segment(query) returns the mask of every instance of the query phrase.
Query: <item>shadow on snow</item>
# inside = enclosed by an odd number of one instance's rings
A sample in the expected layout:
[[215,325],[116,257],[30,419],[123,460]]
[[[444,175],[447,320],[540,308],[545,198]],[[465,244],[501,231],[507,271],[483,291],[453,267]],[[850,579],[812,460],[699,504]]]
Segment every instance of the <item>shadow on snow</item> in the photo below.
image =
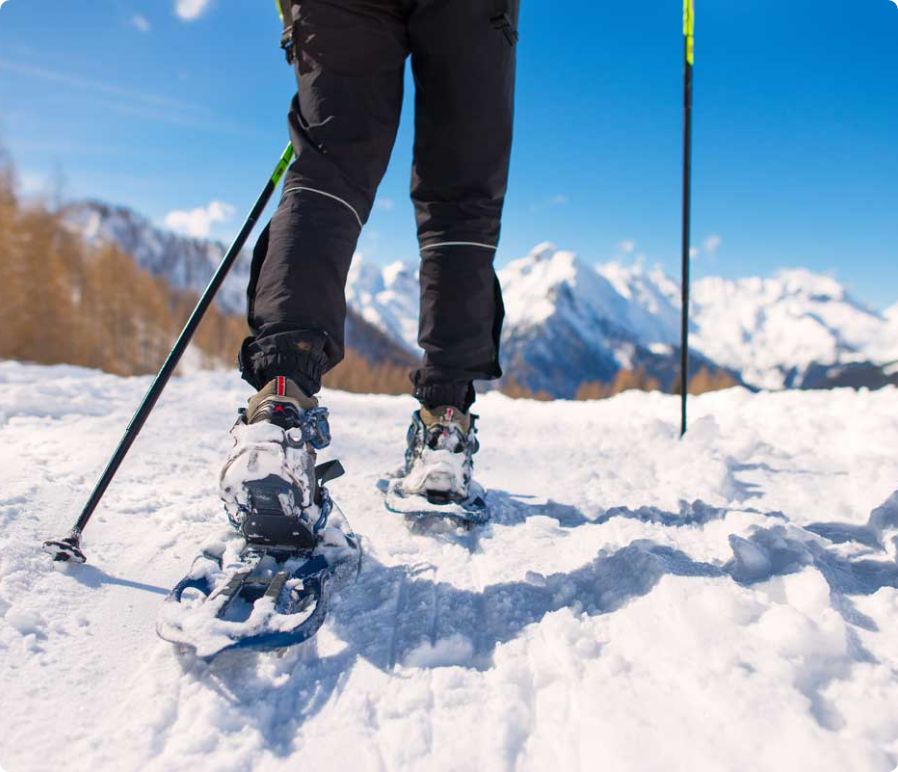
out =
[[[802,528],[790,524],[782,513],[758,513],[783,522],[767,527],[755,526],[747,537],[729,536],[733,556],[723,564],[696,561],[680,550],[642,538],[614,551],[601,550],[594,559],[574,571],[543,576],[529,573],[527,580],[490,585],[477,593],[433,580],[434,566],[386,566],[366,555],[359,581],[345,592],[330,613],[330,626],[347,647],[334,656],[315,658],[314,652],[288,652],[278,663],[285,677],[273,681],[256,675],[256,654],[225,655],[208,668],[211,684],[237,708],[247,722],[258,727],[275,753],[292,754],[301,726],[340,691],[356,661],[363,659],[388,674],[403,663],[426,668],[454,665],[481,670],[488,669],[496,646],[513,639],[527,626],[564,607],[589,615],[605,614],[649,593],[665,575],[727,579],[746,586],[815,566],[828,582],[834,607],[850,625],[876,631],[875,622],[854,609],[850,596],[869,595],[884,587],[898,587],[898,561],[839,555],[834,545],[853,541],[870,551],[885,552],[887,531],[898,528],[898,491],[872,513],[866,527],[823,522]],[[646,507],[635,509],[616,507],[591,520],[572,506],[555,503],[530,504],[504,492],[490,493],[496,513],[494,525],[514,525],[535,516],[550,517],[569,530],[621,517],[669,527],[699,526],[726,517],[727,511],[699,503],[683,504],[677,513]],[[838,727],[838,712],[823,702],[821,692],[828,680],[801,686],[811,702],[813,715],[824,728]],[[874,661],[854,633],[849,641],[851,654],[856,661]],[[476,536],[468,533],[457,538],[468,548],[476,548]]]
[[119,586],[164,596],[168,595],[169,589],[158,586],[114,576],[91,564],[75,564],[75,570],[68,570],[67,574],[76,581],[88,587],[95,589],[105,585]]

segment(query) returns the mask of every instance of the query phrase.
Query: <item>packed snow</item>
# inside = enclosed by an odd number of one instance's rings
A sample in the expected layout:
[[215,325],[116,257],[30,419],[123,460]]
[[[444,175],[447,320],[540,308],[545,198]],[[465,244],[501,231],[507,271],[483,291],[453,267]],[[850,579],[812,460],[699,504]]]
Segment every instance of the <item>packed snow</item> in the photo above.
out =
[[362,574],[334,607],[316,642],[278,654],[226,653],[209,666],[192,661],[155,636],[155,621],[164,595],[188,570],[198,549],[227,525],[217,494],[217,475],[230,443],[227,432],[250,389],[233,374],[197,373],[172,381],[86,532],[87,566],[54,565],[38,550],[41,540],[66,532],[150,381],[62,366],[50,368],[0,362],[0,715],[0,765],[6,770],[513,770],[893,770],[898,753],[898,390],[752,393],[739,389],[705,395],[691,402],[692,428],[679,440],[677,399],[656,393],[629,392],[601,402],[532,403],[491,393],[479,401],[481,451],[475,460],[495,513],[493,524],[468,532],[411,529],[384,509],[376,481],[400,463],[412,398],[324,392],[334,436],[329,457],[340,457],[349,473],[330,488],[365,544]]

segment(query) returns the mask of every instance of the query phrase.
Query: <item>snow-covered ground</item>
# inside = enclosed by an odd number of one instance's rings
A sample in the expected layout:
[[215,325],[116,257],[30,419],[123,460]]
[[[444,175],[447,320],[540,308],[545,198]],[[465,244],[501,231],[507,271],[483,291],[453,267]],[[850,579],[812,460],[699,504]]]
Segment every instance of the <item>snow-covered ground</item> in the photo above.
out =
[[37,550],[42,539],[66,531],[148,383],[67,367],[46,368],[7,362],[0,364],[0,761],[5,770],[587,770],[892,770],[898,755],[898,391],[750,394],[740,389],[694,399],[692,431],[679,441],[676,398],[634,392],[596,403],[526,403],[491,394],[480,402],[482,448],[477,470],[498,511],[493,525],[471,534],[416,534],[384,511],[375,481],[400,460],[411,399],[326,393],[335,439],[332,449],[350,472],[331,488],[367,545],[362,576],[335,608],[313,651],[297,649],[282,655],[227,654],[211,665],[192,664],[155,636],[154,620],[165,591],[185,572],[199,546],[224,525],[215,482],[234,412],[249,391],[235,376],[199,372],[172,383],[86,534],[87,566],[54,566]]

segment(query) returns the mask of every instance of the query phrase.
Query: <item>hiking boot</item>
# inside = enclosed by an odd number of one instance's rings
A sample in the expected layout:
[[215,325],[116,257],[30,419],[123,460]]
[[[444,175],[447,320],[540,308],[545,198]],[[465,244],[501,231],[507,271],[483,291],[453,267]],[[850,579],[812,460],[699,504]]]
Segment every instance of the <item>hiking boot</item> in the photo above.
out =
[[408,432],[404,475],[400,483],[403,493],[410,495],[421,495],[432,501],[462,501],[468,498],[473,469],[472,455],[479,449],[475,426],[476,416],[452,406],[428,408],[422,406],[413,416]]
[[234,443],[220,476],[221,496],[231,524],[251,543],[298,548],[313,548],[327,517],[315,473],[316,451],[325,448],[330,442],[327,410],[319,406],[316,399],[307,395],[290,379],[280,376],[271,381],[249,400],[230,433]]

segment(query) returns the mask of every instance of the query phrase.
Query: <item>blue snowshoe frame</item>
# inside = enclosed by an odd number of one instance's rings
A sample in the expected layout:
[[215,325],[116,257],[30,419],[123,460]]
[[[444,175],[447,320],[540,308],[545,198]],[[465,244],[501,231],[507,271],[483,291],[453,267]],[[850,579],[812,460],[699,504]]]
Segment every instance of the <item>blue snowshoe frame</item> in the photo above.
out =
[[[312,611],[289,630],[268,630],[242,635],[239,624],[235,622],[233,630],[217,631],[233,641],[206,655],[195,654],[200,659],[208,662],[224,652],[242,649],[265,651],[280,649],[300,644],[312,638],[324,623],[333,589],[360,572],[362,557],[361,543],[337,507],[336,512],[346,529],[342,531],[347,547],[334,547],[321,543],[321,535],[336,507],[324,485],[342,474],[344,469],[338,460],[332,460],[316,467],[317,499],[322,512],[315,525],[316,545],[303,549],[288,545],[271,545],[249,542],[240,550],[239,559],[245,562],[221,583],[207,575],[195,578],[189,575],[182,579],[171,591],[163,603],[180,605],[185,591],[194,590],[205,596],[203,603],[223,595],[228,597],[213,617],[223,621],[235,600],[242,600],[252,609],[257,601],[266,597],[273,599],[275,618],[297,614],[312,606]],[[192,642],[174,632],[157,627],[160,637],[196,652],[199,642]],[[224,572],[223,554],[204,551],[199,558],[212,561]],[[293,561],[299,563],[292,570],[285,570],[285,566]],[[302,581],[302,590],[296,591],[295,580]],[[265,563],[267,558],[274,560],[274,566]],[[351,550],[348,554],[340,554],[343,549]],[[336,558],[328,560],[328,552]]]
[[[309,602],[315,603],[313,611],[294,628],[288,631],[266,632],[255,635],[234,638],[233,643],[218,650],[214,654],[198,657],[208,662],[223,652],[238,649],[251,649],[266,651],[283,648],[303,643],[314,636],[325,621],[331,585],[331,566],[323,555],[314,555],[290,574],[277,569],[266,582],[254,576],[255,564],[250,571],[237,572],[217,594],[229,593],[230,597],[215,616],[222,619],[234,601],[240,599],[251,605],[264,596],[276,591],[275,610],[280,615],[295,614],[308,607]],[[180,603],[183,593],[190,589],[197,590],[208,598],[217,592],[207,577],[193,579],[186,577],[174,587],[165,602]],[[286,560],[297,559],[296,553],[281,553],[279,560],[278,550],[258,550],[250,545],[247,549],[258,553],[259,558],[256,565],[266,556],[272,556],[280,567]],[[291,597],[291,592],[284,593],[287,580],[303,580],[303,592],[290,603],[284,603],[284,596]],[[221,568],[221,558],[205,553],[205,557],[215,559]]]

